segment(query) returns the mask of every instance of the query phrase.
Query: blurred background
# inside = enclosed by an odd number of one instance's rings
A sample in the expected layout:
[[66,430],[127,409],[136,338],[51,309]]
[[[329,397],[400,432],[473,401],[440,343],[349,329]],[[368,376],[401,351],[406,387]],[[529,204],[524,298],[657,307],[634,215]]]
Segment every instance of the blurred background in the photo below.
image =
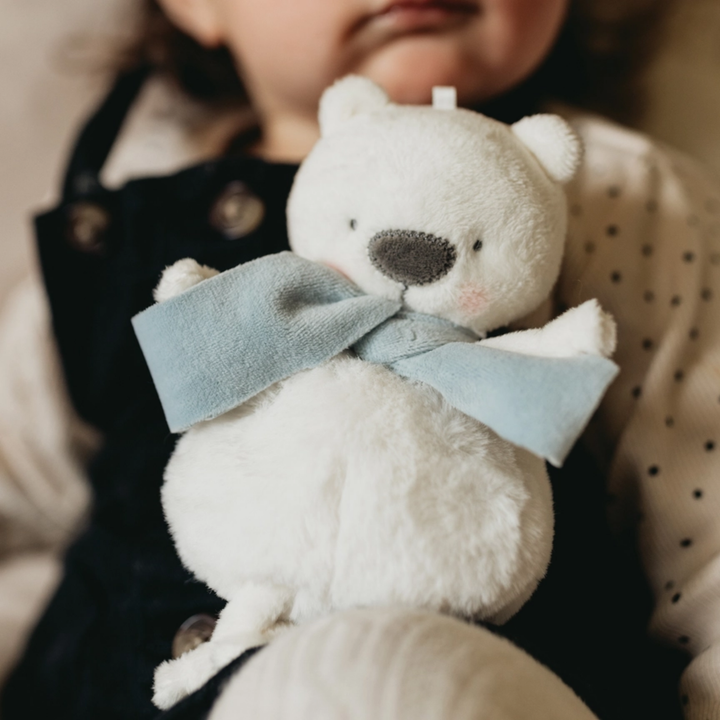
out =
[[[115,46],[132,32],[134,0],[3,0],[0,6],[0,182],[0,305],[4,300],[9,290],[31,266],[33,254],[30,218],[33,211],[50,203],[55,198],[65,158],[79,123],[99,100],[107,87],[111,45]],[[93,57],[95,67],[89,69],[83,57]]]
[[[79,123],[101,97],[107,85],[107,70],[113,50],[133,32],[134,0],[5,0],[0,5],[0,186],[0,305],[15,282],[32,267],[33,253],[29,220],[31,212],[53,202],[66,153]],[[720,174],[720,0],[683,0],[677,3],[663,47],[645,76],[649,92],[649,109],[640,127],[652,135],[690,153]],[[93,59],[89,70],[87,58]]]

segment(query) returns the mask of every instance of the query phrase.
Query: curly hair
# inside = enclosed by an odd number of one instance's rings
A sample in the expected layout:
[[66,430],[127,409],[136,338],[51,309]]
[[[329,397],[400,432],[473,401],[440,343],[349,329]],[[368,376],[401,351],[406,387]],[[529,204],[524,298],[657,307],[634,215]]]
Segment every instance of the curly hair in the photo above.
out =
[[[643,92],[639,81],[642,71],[660,44],[673,0],[571,0],[567,19],[553,50],[532,78],[535,89],[542,97],[559,100],[600,112],[627,123],[637,122],[643,110]],[[207,49],[171,23],[155,0],[142,0],[140,32],[125,54],[123,68],[145,64],[170,77],[189,95],[208,104],[248,104],[248,98],[230,53],[226,48]]]

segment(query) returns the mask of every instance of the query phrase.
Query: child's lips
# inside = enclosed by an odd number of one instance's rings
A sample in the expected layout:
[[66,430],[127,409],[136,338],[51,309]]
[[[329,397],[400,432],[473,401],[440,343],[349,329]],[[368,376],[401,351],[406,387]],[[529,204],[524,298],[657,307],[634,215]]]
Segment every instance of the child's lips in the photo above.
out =
[[469,18],[480,13],[478,3],[461,0],[398,0],[387,5],[384,9],[369,18],[375,26],[398,32],[407,32],[444,29],[449,26],[464,22]]

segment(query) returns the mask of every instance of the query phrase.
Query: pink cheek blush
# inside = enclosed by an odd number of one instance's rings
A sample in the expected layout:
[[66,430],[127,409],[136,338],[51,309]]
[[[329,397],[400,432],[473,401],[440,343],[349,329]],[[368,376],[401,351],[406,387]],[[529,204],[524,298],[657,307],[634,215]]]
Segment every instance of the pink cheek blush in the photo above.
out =
[[474,286],[467,286],[461,290],[459,300],[459,307],[465,315],[470,316],[478,315],[488,304],[488,300],[484,291]]
[[350,280],[349,275],[338,266],[332,263],[325,261],[320,261],[322,264],[338,273],[346,279]]

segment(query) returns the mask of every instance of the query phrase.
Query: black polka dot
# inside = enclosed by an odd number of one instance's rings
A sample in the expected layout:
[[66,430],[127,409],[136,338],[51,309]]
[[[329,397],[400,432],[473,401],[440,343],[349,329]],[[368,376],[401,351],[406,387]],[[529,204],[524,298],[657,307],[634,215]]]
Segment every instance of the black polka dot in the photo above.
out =
[[646,244],[642,246],[641,251],[643,256],[647,257],[651,256],[653,252],[653,248],[652,245]]
[[680,541],[680,546],[684,548],[690,547],[692,544],[692,539],[688,538],[685,538]]
[[677,603],[681,598],[681,593],[677,592],[679,593],[676,593],[672,596],[671,601],[673,603]]
[[703,288],[701,292],[701,298],[706,301],[708,301],[712,299],[713,295],[712,290],[709,288]]
[[581,215],[582,213],[582,206],[576,203],[571,206],[570,211],[571,215],[576,216],[576,217]]
[[692,328],[689,333],[689,338],[692,340],[696,340],[699,336],[699,329],[697,328]]
[[616,237],[619,233],[619,228],[616,224],[611,224],[607,226],[606,230],[606,234],[611,237]]
[[693,227],[698,225],[700,221],[698,216],[694,214],[692,214],[687,217],[687,223],[689,226],[693,226]]
[[674,295],[671,299],[671,305],[675,307],[679,306],[681,304],[682,300],[680,296],[678,295]]
[[658,203],[654,200],[648,200],[646,204],[646,208],[648,212],[653,212],[657,211],[658,207]]
[[665,419],[665,423],[666,427],[671,428],[674,426],[674,418],[671,416],[667,416]]
[[703,496],[703,492],[701,489],[697,489],[693,491],[693,497],[696,499],[701,499]]
[[642,348],[645,350],[651,350],[653,347],[653,343],[652,339],[648,338],[645,338],[642,342]]
[[687,636],[683,636],[678,637],[678,642],[684,645],[688,644],[690,642],[690,638]]
[[613,271],[610,276],[611,281],[614,283],[618,283],[621,281],[622,277],[621,273],[618,271]]
[[672,580],[670,580],[666,582],[665,587],[666,590],[670,590],[674,588],[675,584],[676,583]]
[[619,186],[615,185],[608,187],[608,196],[611,198],[616,198],[621,194],[621,190]]
[[648,290],[644,292],[643,299],[647,302],[653,302],[655,297],[654,293],[653,292]]
[[660,470],[659,466],[655,465],[650,465],[652,466],[649,466],[647,471],[650,476],[654,476],[658,475]]
[[693,262],[695,258],[695,254],[690,251],[684,252],[682,257],[683,261],[688,263]]
[[596,246],[594,242],[590,241],[589,241],[584,244],[584,249],[586,253],[591,254],[595,252]]
[[712,440],[707,440],[704,446],[706,451],[710,452],[714,450],[716,446],[714,441]]
[[684,373],[682,370],[678,369],[674,374],[674,379],[676,382],[680,382],[685,378]]
[[642,393],[642,389],[641,386],[636,386],[632,389],[631,393],[633,398],[637,398],[636,399],[640,397]]

